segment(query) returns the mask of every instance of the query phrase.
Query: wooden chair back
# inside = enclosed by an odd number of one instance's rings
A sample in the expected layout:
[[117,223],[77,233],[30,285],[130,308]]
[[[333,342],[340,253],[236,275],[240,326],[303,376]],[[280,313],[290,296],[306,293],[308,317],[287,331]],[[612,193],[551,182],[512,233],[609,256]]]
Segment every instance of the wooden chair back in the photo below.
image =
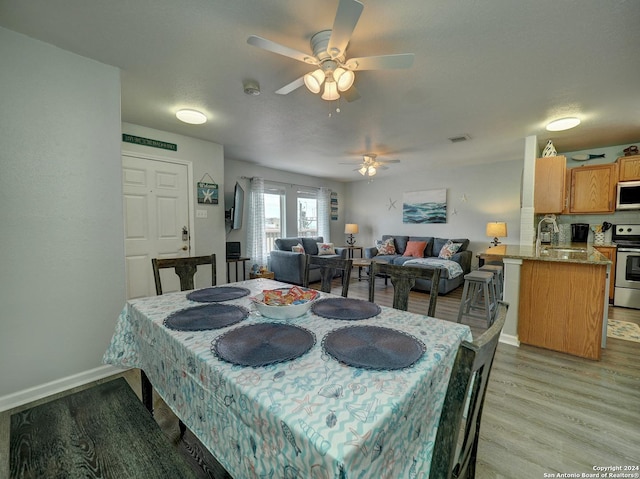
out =
[[500,334],[504,325],[509,304],[500,301],[496,318],[491,326],[474,342],[462,342],[458,350],[450,378],[436,437],[429,478],[475,478],[475,472],[480,426],[485,395]]
[[160,274],[160,269],[173,268],[176,274],[179,278],[181,291],[190,290],[194,289],[194,277],[197,270],[197,266],[210,264],[212,268],[212,286],[216,286],[217,281],[216,276],[216,254],[211,255],[194,257],[166,258],[161,259],[157,258],[152,258],[152,265],[157,295],[163,295]]
[[408,309],[409,293],[414,286],[416,278],[428,279],[431,280],[431,286],[428,310],[426,315],[434,317],[436,308],[441,270],[439,267],[427,268],[429,267],[418,267],[372,262],[370,269],[369,301],[374,302],[375,288],[375,279],[377,275],[385,275],[389,277],[394,288],[393,308],[405,311]]
[[352,260],[339,258],[327,258],[319,256],[306,255],[305,267],[303,279],[303,287],[309,287],[309,279],[310,265],[317,265],[320,267],[321,283],[321,291],[331,293],[331,284],[336,270],[342,271],[342,296],[347,298],[352,268]]

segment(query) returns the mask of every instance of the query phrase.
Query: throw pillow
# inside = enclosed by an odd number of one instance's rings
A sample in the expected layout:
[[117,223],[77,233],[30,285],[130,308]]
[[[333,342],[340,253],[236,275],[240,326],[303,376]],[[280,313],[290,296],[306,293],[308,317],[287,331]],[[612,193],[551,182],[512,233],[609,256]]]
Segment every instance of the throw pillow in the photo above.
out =
[[317,243],[318,249],[318,254],[319,256],[326,255],[334,255],[336,254],[333,243]]
[[376,246],[379,255],[392,255],[396,254],[395,244],[393,238],[389,238],[383,241],[379,240],[376,241]]
[[293,246],[292,248],[292,252],[300,253],[305,254],[305,251],[303,246],[299,243],[298,244]]
[[445,244],[442,248],[439,253],[438,258],[445,259],[449,259],[459,250],[462,245],[461,243],[454,243],[450,240],[445,243]]
[[406,249],[403,256],[419,258],[424,258],[424,251],[427,245],[427,242],[421,241],[408,241]]

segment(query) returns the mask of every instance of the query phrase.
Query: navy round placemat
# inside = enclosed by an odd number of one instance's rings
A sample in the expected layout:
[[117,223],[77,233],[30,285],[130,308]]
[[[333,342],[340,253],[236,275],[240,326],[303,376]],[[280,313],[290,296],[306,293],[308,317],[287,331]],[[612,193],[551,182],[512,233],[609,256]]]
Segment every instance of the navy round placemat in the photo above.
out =
[[381,313],[381,308],[376,304],[371,302],[358,299],[346,298],[327,298],[315,302],[312,306],[312,310],[316,315],[330,319],[349,320],[361,320],[376,316]]
[[315,343],[315,334],[301,327],[279,323],[259,323],[236,328],[224,334],[212,343],[212,351],[218,358],[236,365],[256,367],[292,360],[305,354]]
[[239,322],[246,318],[249,314],[248,310],[239,306],[234,305],[214,304],[207,304],[174,312],[165,319],[163,324],[169,329],[183,331],[198,331],[222,328]]
[[229,287],[225,286],[223,287],[214,287],[196,290],[186,295],[187,299],[198,302],[221,302],[240,298],[250,294],[250,289],[239,287]]
[[323,349],[335,359],[349,366],[368,369],[387,370],[403,369],[412,365],[421,358],[426,349],[424,344],[416,338],[406,333],[392,329],[375,326],[351,326],[330,331],[323,339]]

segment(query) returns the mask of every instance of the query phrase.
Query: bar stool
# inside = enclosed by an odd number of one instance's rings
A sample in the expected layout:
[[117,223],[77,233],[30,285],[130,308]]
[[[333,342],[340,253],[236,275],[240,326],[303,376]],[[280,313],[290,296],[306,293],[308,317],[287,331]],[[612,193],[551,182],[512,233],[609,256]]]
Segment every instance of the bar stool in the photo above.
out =
[[494,276],[493,272],[476,270],[471,272],[464,276],[465,282],[463,290],[461,302],[456,322],[460,323],[463,316],[479,319],[484,319],[487,323],[487,327],[491,327],[497,306],[497,300],[495,295]]
[[479,270],[484,271],[491,271],[494,275],[494,279],[496,294],[496,298],[500,300],[504,299],[503,298],[504,286],[504,275],[503,271],[504,269],[502,265],[492,264],[486,264],[479,268]]

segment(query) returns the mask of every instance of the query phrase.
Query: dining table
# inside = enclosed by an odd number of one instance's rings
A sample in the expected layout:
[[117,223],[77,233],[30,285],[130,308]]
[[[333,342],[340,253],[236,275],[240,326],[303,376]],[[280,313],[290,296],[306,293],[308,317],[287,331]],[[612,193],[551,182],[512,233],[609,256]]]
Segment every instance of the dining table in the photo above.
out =
[[322,292],[303,315],[290,319],[272,319],[259,312],[255,303],[262,292],[286,291],[291,285],[268,279],[260,278],[213,287],[128,300],[119,316],[114,334],[103,358],[104,363],[124,368],[140,368],[168,406],[234,478],[366,479],[428,477],[438,424],[455,356],[462,341],[473,341],[469,326]]

